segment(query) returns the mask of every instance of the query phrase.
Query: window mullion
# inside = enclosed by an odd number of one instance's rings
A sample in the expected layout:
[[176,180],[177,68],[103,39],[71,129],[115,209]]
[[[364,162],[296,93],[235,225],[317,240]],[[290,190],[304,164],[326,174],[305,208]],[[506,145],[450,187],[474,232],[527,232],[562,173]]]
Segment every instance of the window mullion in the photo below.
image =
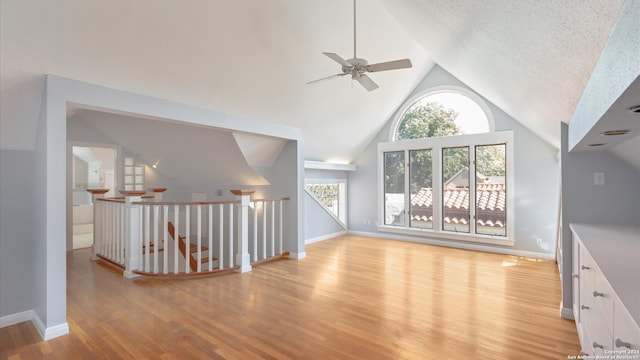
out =
[[477,202],[476,197],[476,185],[477,181],[476,164],[476,148],[477,144],[470,144],[469,147],[469,205],[470,211],[469,215],[470,217],[469,221],[470,233],[472,235],[476,235],[476,206]]
[[405,165],[404,180],[404,204],[405,202],[404,211],[404,227],[408,228],[410,225],[410,221],[409,219],[411,215],[411,202],[410,179],[410,164],[409,149],[405,149],[404,152]]
[[433,230],[440,233],[442,230],[442,215],[443,211],[442,206],[442,196],[441,196],[443,187],[442,182],[442,146],[438,145],[433,147],[432,154],[432,180],[432,184],[433,224]]

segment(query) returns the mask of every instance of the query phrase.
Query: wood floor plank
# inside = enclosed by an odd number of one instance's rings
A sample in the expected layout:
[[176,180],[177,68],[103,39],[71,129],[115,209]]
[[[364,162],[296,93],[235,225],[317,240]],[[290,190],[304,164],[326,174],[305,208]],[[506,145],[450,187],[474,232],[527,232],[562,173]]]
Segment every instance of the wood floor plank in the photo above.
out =
[[116,270],[102,263],[89,261],[89,250],[78,250],[68,253],[67,311],[70,334],[44,343],[31,323],[23,323],[0,329],[0,359],[127,359],[364,359],[563,359],[580,352],[575,323],[559,317],[561,290],[556,263],[548,261],[355,236],[343,236],[306,246],[307,258],[299,260],[283,260],[256,267],[250,273],[193,279],[126,279]]

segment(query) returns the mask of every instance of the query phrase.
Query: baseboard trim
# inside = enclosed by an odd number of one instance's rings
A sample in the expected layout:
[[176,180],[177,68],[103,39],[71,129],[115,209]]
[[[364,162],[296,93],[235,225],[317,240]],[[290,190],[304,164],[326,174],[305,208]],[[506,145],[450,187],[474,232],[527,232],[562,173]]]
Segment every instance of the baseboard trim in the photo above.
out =
[[302,251],[304,252],[290,252],[289,254],[289,258],[294,259],[302,259],[306,257],[306,252]]
[[340,236],[344,235],[348,233],[347,231],[340,231],[333,233],[313,238],[305,240],[305,245],[308,245],[317,242],[326,240]]
[[381,233],[357,231],[348,231],[349,235],[363,236],[394,240],[404,241],[456,248],[494,253],[517,256],[527,257],[548,260],[554,260],[555,258],[554,254],[510,249],[512,248],[506,248],[494,247],[470,243],[457,242],[442,240],[427,238],[418,238],[387,233]]
[[0,328],[11,326],[16,324],[24,322],[31,321],[36,317],[34,310],[28,310],[22,312],[0,317]]
[[45,341],[61,336],[65,335],[69,333],[69,327],[67,322],[47,328],[34,310],[28,310],[22,312],[1,317],[0,320],[0,328],[2,328],[29,321],[33,323],[41,338]]
[[573,312],[574,311],[570,308],[563,308],[565,307],[561,308],[560,316],[563,318],[571,320],[575,320]]

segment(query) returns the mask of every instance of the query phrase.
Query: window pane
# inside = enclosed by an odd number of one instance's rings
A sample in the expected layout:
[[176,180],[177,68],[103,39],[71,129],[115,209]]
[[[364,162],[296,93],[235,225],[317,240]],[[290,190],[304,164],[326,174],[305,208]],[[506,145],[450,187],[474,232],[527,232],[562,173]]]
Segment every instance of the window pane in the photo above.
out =
[[318,200],[337,217],[340,218],[339,209],[339,187],[337,183],[331,184],[307,184],[306,188],[315,195]]
[[496,145],[490,145],[476,146],[476,233],[481,234],[499,236],[506,236],[506,190],[506,144],[498,144]]
[[432,150],[414,150],[409,152],[410,162],[410,190],[411,204],[410,227],[432,229],[433,225],[432,180]]
[[404,151],[384,153],[384,186],[385,204],[384,225],[397,225],[404,226],[404,184],[405,160]]
[[469,200],[469,146],[464,147],[444,148],[442,151],[442,174],[443,192],[442,196],[443,212],[443,230],[449,231],[470,233],[469,221],[470,217]]

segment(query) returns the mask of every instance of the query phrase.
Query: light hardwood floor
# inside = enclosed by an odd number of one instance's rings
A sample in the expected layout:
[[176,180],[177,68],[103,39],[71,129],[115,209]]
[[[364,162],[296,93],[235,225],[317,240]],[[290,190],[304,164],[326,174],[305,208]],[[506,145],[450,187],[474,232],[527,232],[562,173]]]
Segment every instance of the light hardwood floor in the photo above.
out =
[[550,359],[563,359],[579,353],[579,343],[574,322],[559,318],[560,289],[559,276],[555,262],[362,237],[344,236],[306,246],[307,258],[300,260],[283,260],[254,268],[254,272],[188,280],[124,279],[117,271],[102,263],[89,261],[89,250],[79,250],[68,253],[68,321],[71,334],[42,343],[30,322],[1,329],[0,359],[217,359]]

